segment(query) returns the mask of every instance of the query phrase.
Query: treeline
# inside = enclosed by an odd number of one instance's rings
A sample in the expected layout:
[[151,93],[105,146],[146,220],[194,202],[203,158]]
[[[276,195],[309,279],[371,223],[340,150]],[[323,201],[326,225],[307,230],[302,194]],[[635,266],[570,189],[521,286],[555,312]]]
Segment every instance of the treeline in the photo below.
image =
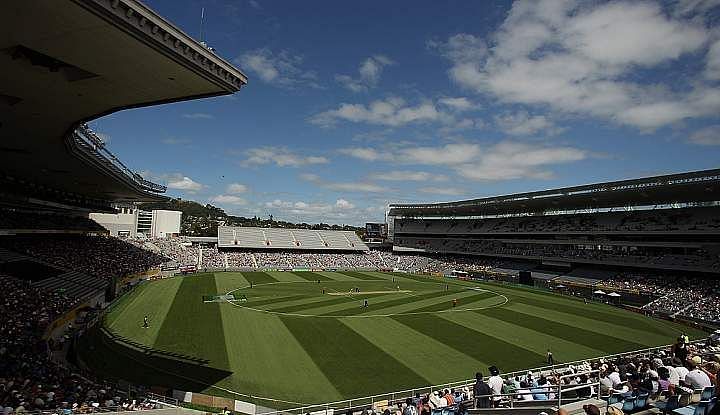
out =
[[313,229],[320,230],[343,230],[356,231],[361,237],[364,232],[364,228],[345,225],[333,225],[322,223],[313,224],[305,223],[295,223],[284,221],[272,220],[255,216],[251,218],[229,215],[221,208],[209,204],[203,205],[193,201],[184,200],[177,198],[161,202],[143,203],[138,208],[145,210],[174,210],[182,212],[181,233],[188,236],[216,236],[218,226],[268,227]]

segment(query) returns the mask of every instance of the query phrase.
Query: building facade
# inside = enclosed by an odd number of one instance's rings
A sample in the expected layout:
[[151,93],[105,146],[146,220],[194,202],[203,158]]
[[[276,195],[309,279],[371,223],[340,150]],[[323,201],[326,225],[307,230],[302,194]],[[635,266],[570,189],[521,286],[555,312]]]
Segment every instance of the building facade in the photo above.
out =
[[181,211],[160,210],[146,211],[135,208],[122,207],[115,213],[91,213],[89,217],[109,231],[111,236],[137,238],[137,237],[156,238],[163,238],[176,236],[180,235]]

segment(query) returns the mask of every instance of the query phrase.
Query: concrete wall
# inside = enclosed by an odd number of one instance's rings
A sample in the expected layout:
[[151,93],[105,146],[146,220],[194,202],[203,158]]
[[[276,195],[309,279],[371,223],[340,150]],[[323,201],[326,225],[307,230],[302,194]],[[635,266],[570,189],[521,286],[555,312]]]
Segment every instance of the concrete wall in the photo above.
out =
[[182,212],[178,211],[162,210],[152,210],[152,220],[151,237],[156,238],[164,238],[168,236],[176,235],[180,235],[180,225]]
[[126,232],[128,236],[133,238],[136,237],[137,219],[137,210],[134,210],[133,213],[119,213],[115,214],[109,213],[90,213],[89,218],[93,220],[109,231],[111,236],[115,236],[116,237]]

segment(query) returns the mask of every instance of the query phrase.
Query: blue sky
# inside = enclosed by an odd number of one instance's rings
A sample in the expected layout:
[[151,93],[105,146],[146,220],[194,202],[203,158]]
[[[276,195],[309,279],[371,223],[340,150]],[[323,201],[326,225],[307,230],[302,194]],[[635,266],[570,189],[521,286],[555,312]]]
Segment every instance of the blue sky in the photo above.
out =
[[90,125],[109,139],[109,148],[132,168],[169,187],[170,195],[219,206],[237,215],[272,215],[281,220],[354,224],[382,220],[387,203],[445,201],[716,167],[720,158],[720,0],[684,0],[665,2],[532,1],[515,3],[507,1],[375,1],[147,0],[148,5],[192,36],[199,38],[201,7],[206,9],[205,40],[222,56],[248,75],[250,83],[236,95],[125,111],[96,120]]

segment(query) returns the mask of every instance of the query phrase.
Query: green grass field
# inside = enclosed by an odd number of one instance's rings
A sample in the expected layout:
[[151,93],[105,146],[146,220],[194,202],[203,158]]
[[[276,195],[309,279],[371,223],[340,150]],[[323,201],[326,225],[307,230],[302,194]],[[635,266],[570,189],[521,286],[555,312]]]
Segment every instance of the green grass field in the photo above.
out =
[[[578,300],[531,289],[406,275],[369,272],[253,272],[249,273],[220,273],[168,279],[144,284],[117,302],[106,318],[103,330],[96,330],[83,338],[78,349],[83,360],[99,373],[147,385],[157,385],[230,397],[235,392],[301,403],[319,403],[471,378],[477,369],[486,372],[489,365],[496,365],[504,372],[543,365],[548,347],[558,361],[569,361],[671,343],[681,330],[696,338],[701,332],[601,304],[586,304]],[[203,296],[231,293],[248,298],[246,302],[203,302]],[[149,316],[150,328],[142,328],[143,315]]]

